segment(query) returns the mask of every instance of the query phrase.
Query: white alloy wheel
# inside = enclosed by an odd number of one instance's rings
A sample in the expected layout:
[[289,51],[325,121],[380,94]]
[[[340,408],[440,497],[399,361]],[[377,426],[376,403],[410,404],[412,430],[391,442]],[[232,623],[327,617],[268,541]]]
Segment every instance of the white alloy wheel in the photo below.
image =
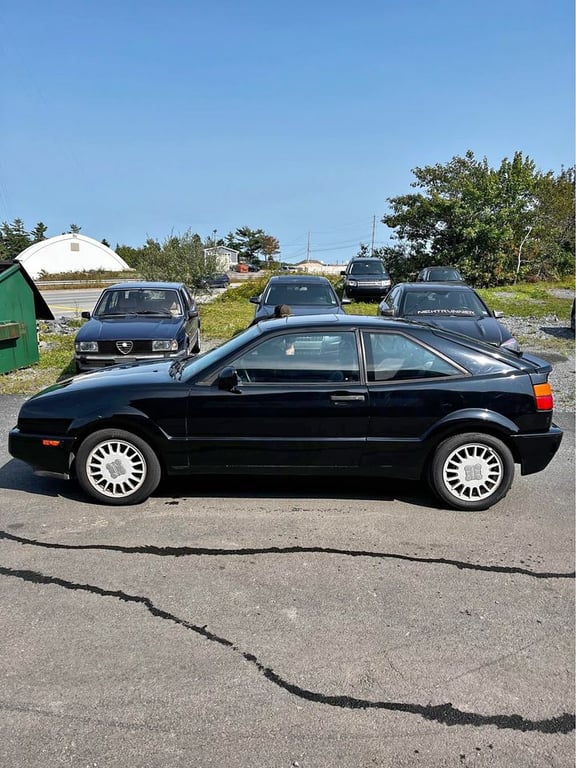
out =
[[475,443],[471,443],[460,446],[451,452],[444,462],[442,470],[444,483],[452,495],[461,500],[481,500],[490,496],[495,492],[502,481],[504,474],[503,462],[497,452],[487,445]]
[[160,481],[161,469],[156,455],[148,443],[137,436],[122,430],[109,429],[100,431],[88,436],[80,446],[76,460],[76,471],[79,483],[86,492],[100,501],[114,505],[139,503],[148,497],[155,489]]
[[439,445],[434,456],[430,469],[431,484],[438,495],[452,507],[465,510],[478,510],[487,509],[505,496],[511,485],[514,475],[514,460],[508,447],[499,439],[489,434],[475,433],[452,436]]

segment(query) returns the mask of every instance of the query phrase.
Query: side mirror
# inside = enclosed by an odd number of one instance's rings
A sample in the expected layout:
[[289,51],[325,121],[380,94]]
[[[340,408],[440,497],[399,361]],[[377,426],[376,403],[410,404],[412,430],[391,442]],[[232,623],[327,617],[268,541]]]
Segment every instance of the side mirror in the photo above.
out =
[[382,306],[381,304],[379,307],[379,311],[382,316],[393,317],[395,313],[393,308],[391,308],[386,305]]
[[257,304],[261,303],[260,302],[260,297],[258,294],[257,296],[253,296],[249,298],[250,303]]
[[497,310],[493,312],[493,316],[496,318],[501,318],[504,316],[504,312],[499,310]]
[[81,318],[89,320],[91,316],[91,313],[88,311],[82,311],[81,314]]
[[343,297],[341,300],[342,305],[347,304],[351,304],[352,302],[352,300],[351,299],[347,297]]
[[238,388],[239,380],[238,373],[234,367],[228,366],[221,371],[218,377],[218,387],[219,389],[236,393],[240,391]]
[[344,276],[346,273],[346,271],[345,270],[341,270],[340,273],[340,275]]

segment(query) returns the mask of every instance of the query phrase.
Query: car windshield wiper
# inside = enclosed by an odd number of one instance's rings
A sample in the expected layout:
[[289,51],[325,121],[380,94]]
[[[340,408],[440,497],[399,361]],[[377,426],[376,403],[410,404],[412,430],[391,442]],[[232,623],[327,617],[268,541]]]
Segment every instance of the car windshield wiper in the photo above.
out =
[[152,315],[167,316],[171,316],[172,313],[168,310],[150,309],[145,310],[141,310],[134,314],[145,315]]

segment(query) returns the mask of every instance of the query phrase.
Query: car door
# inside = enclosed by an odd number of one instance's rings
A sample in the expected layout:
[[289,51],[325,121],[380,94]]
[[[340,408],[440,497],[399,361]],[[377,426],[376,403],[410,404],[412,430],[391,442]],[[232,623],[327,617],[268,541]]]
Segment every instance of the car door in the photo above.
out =
[[190,294],[186,288],[187,287],[182,287],[180,293],[184,308],[186,334],[191,341],[193,346],[198,337],[199,325],[199,315],[195,300]]
[[467,392],[470,376],[469,372],[434,349],[401,332],[365,331],[363,335],[363,343],[366,353],[366,376],[370,392],[368,436],[366,447],[361,459],[361,465],[367,470],[394,477],[419,477],[426,457],[426,435],[436,423],[451,413],[468,407]]
[[238,373],[238,385],[232,391],[218,388],[218,370],[210,383],[191,388],[188,423],[188,436],[192,471],[221,471],[241,468],[246,471],[267,469],[271,472],[353,471],[357,469],[366,438],[368,422],[368,395],[361,368],[356,337],[353,332],[333,332],[291,333],[284,331],[258,341],[226,364]]

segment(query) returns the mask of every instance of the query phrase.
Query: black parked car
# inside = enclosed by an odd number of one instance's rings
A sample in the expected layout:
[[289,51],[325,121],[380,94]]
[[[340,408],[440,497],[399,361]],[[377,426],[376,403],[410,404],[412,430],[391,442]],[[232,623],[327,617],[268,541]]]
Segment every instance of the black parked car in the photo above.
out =
[[206,287],[210,289],[227,288],[230,286],[231,281],[229,275],[226,273],[220,273],[207,278],[203,282],[203,287]]
[[286,305],[290,307],[292,314],[299,315],[344,313],[341,300],[327,277],[303,274],[292,275],[272,275],[261,294],[250,297],[250,302],[256,305],[254,316],[252,323],[273,317],[275,306]]
[[437,282],[460,283],[464,283],[465,282],[461,274],[456,268],[447,266],[431,266],[421,270],[417,276],[416,281]]
[[88,495],[101,502],[114,505],[142,503],[156,488],[162,476],[175,475],[246,474],[366,476],[426,480],[444,504],[462,510],[484,510],[502,499],[511,487],[515,462],[523,475],[541,471],[550,463],[560,444],[563,432],[553,424],[553,398],[549,382],[550,364],[534,356],[521,356],[423,324],[344,314],[289,317],[252,326],[219,347],[183,361],[159,361],[121,366],[62,381],[34,395],[21,406],[17,424],[9,433],[9,452],[37,469],[75,477]]
[[378,311],[380,315],[424,322],[456,332],[462,333],[515,352],[520,352],[520,344],[497,318],[502,317],[502,312],[492,312],[474,289],[464,284],[447,284],[419,282],[415,283],[398,283],[379,305]]
[[389,291],[391,284],[391,278],[381,259],[373,257],[358,257],[351,260],[344,271],[340,273],[343,277],[343,295],[349,299],[365,301],[380,300]]
[[175,359],[200,350],[200,320],[195,301],[184,284],[169,282],[132,282],[115,284],[105,289],[100,296],[92,313],[82,311],[81,316],[88,320],[78,332],[75,338],[75,365],[78,372],[87,371],[127,362],[168,358]]

